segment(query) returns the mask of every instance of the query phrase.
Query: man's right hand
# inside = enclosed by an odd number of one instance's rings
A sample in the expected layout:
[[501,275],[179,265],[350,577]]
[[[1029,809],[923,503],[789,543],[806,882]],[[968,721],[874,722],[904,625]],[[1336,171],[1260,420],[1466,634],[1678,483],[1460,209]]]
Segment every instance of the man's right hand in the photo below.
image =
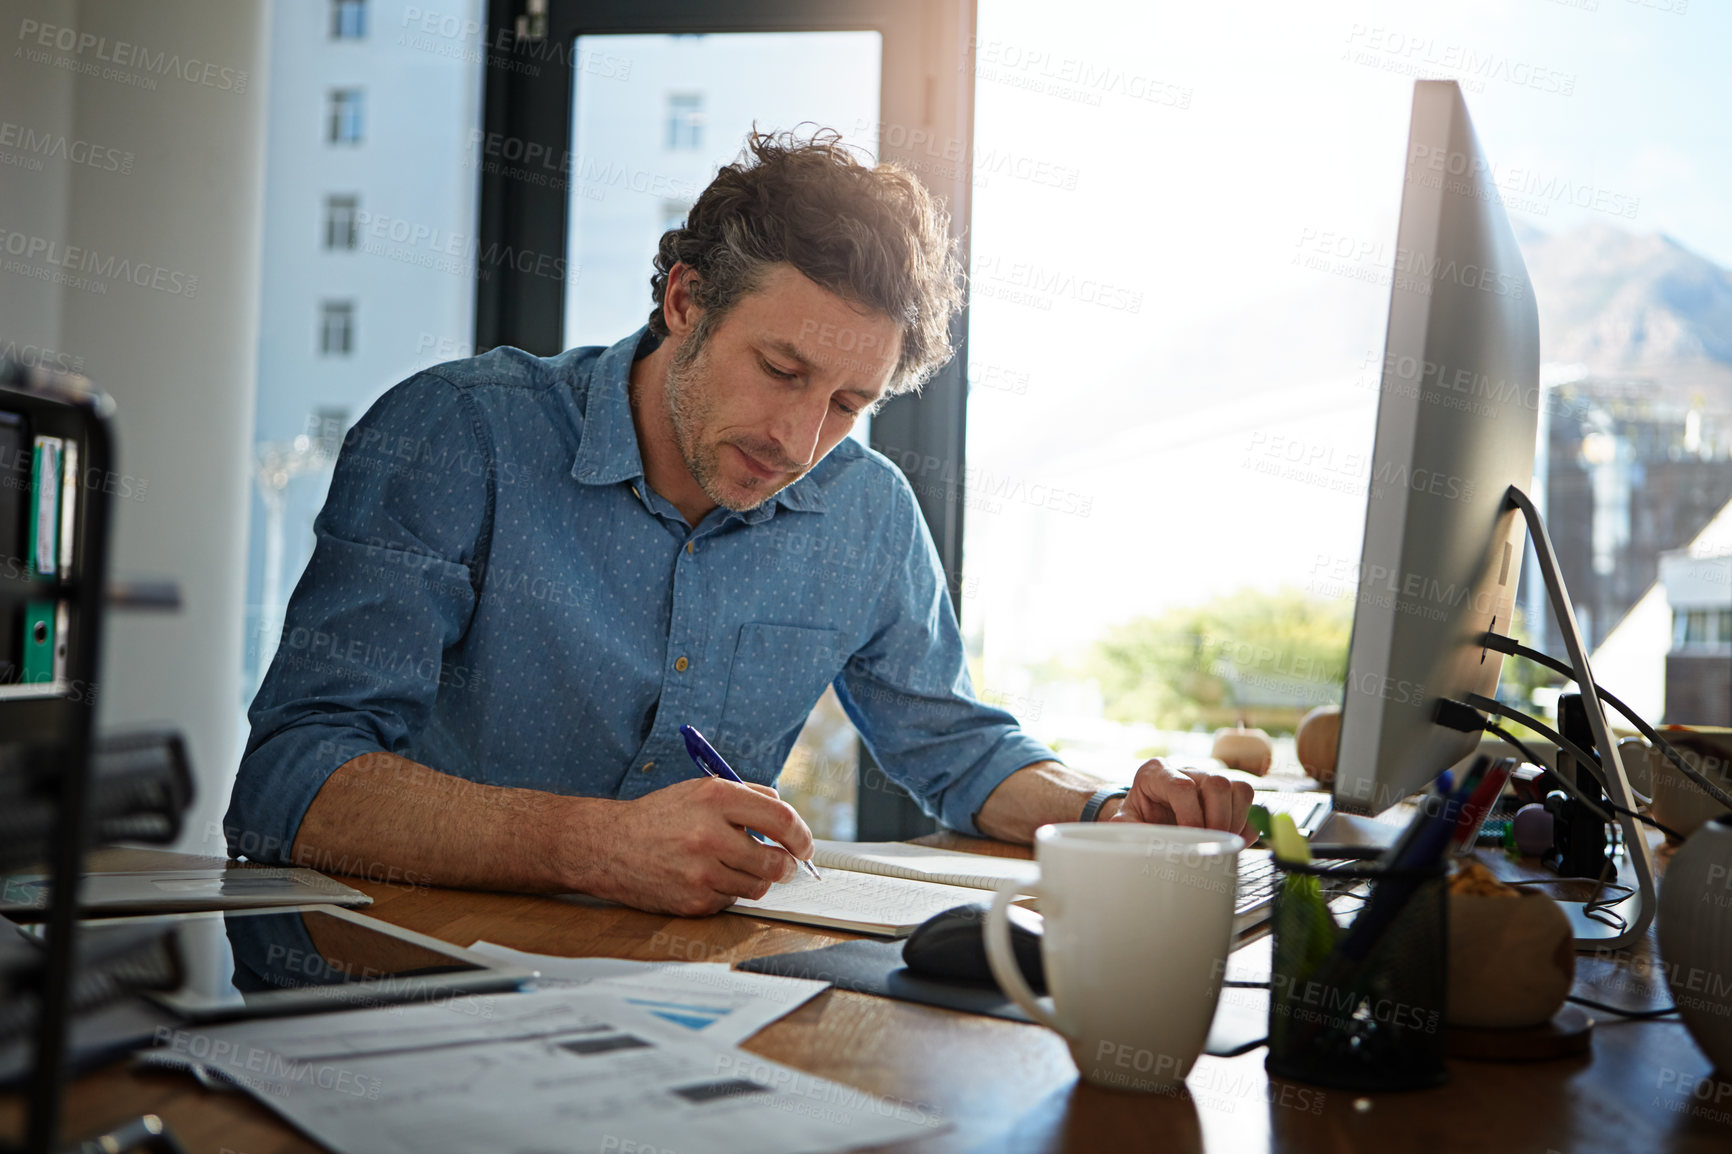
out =
[[810,857],[814,846],[808,825],[771,788],[706,777],[679,782],[633,801],[612,803],[589,810],[598,820],[562,846],[571,873],[581,891],[647,911],[698,917],[719,912],[739,898],[763,898],[772,883],[791,880],[797,869],[793,859],[779,849],[763,845],[744,832],[750,828],[780,843],[804,860]]

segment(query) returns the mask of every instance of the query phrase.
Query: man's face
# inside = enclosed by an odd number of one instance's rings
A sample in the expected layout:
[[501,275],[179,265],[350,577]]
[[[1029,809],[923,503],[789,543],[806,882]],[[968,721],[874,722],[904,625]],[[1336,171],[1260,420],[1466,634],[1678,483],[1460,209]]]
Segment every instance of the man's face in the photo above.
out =
[[813,468],[885,394],[901,351],[901,326],[884,315],[861,310],[784,264],[768,272],[759,290],[741,297],[699,348],[689,333],[667,369],[666,394],[678,447],[688,470],[709,498],[722,507],[743,511],[757,506]]

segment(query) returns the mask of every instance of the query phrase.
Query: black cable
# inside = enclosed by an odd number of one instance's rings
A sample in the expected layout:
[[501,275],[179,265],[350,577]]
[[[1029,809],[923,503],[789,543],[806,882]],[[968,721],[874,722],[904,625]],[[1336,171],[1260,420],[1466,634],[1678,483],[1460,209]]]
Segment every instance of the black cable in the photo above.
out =
[[[1576,763],[1598,778],[1597,763],[1578,746],[1538,720],[1504,703],[1473,693],[1468,704],[1496,712],[1533,730],[1572,756]],[[1613,811],[1642,822],[1679,841],[1685,840],[1679,833],[1653,818],[1622,806],[1610,800],[1609,795],[1604,804]],[[1608,824],[1615,824],[1598,804],[1588,799],[1560,773],[1554,772],[1555,779],[1582,804]],[[1531,753],[1517,743],[1505,729],[1488,721],[1485,728],[1521,749],[1531,762],[1543,768],[1543,763],[1532,757]]]
[[[1568,789],[1571,785],[1561,775],[1552,770],[1536,755],[1534,751],[1507,729],[1488,720],[1485,724],[1485,731],[1496,735],[1519,751],[1526,762],[1543,771],[1552,772],[1558,781]],[[1594,803],[1578,793],[1573,793],[1577,800],[1609,825],[1614,824],[1611,818]],[[1615,812],[1628,812],[1610,801],[1608,797],[1606,803]]]
[[[1675,1006],[1657,1010],[1639,1011],[1624,1010],[1590,999],[1570,994],[1566,1000],[1618,1016],[1636,1020],[1656,1018],[1678,1012]],[[1584,908],[1585,914],[1605,924],[1612,924],[1596,916],[1596,912],[1606,912],[1621,924],[1625,919],[1607,909],[1633,895],[1634,890],[1621,883],[1613,883],[1613,888],[1625,890],[1625,894],[1597,903],[1592,899]],[[1543,769],[1544,765],[1524,743],[1500,726],[1488,723],[1486,731],[1495,733],[1519,751],[1529,763]],[[1569,880],[1560,878],[1504,883],[1517,886],[1547,884]],[[1605,871],[1602,870],[1600,889],[1605,888]],[[1619,930],[1623,926],[1612,926]]]
[[[1600,896],[1607,890],[1611,863],[1609,858],[1601,871],[1593,894],[1583,906],[1583,915],[1622,933],[1629,924],[1615,908],[1635,892],[1617,883],[1611,883],[1612,888],[1625,888],[1627,893],[1617,896]],[[1619,828],[1595,803],[1590,801],[1560,773],[1551,771],[1555,780],[1581,803],[1615,831]],[[1486,731],[1494,733],[1520,750],[1529,762],[1539,768],[1546,769],[1529,748],[1505,729],[1487,720]],[[1566,749],[1581,763],[1583,751],[1530,718],[1524,720],[1545,735],[1555,740],[1561,749]],[[1670,836],[1671,831],[1662,823],[1611,802],[1608,796],[1605,804],[1615,811],[1654,826]]]
[[1484,726],[1485,732],[1492,732],[1521,753],[1526,762],[1542,770],[1549,769],[1528,746],[1510,732],[1497,724],[1488,721]]
[[[1595,682],[1592,687],[1598,698],[1618,711],[1654,746],[1660,749],[1677,768],[1717,802],[1732,810],[1732,796],[1689,765],[1680,752],[1632,709]],[[1488,632],[1481,638],[1486,647],[1508,655],[1521,657],[1547,668],[1572,681],[1576,681],[1576,673],[1569,665],[1542,652],[1526,646],[1504,635]]]
[[1221,985],[1225,988],[1271,989],[1271,984],[1269,980],[1260,981],[1238,980],[1224,980]]
[[[1592,813],[1608,825],[1614,824],[1614,820],[1598,803],[1587,798],[1574,784],[1546,765],[1529,748],[1506,729],[1488,719],[1484,723],[1484,731],[1495,734],[1520,751],[1529,763],[1542,770],[1551,772],[1561,786]],[[1561,743],[1565,740],[1541,726],[1533,726],[1540,729],[1542,735],[1550,737]],[[1606,803],[1616,811],[1621,809],[1607,799]],[[1580,752],[1571,744],[1568,750],[1574,754]]]
[[1677,1006],[1673,1006],[1660,1009],[1638,1011],[1620,1008],[1572,994],[1567,996],[1567,1001],[1585,1006],[1620,1017],[1636,1020],[1655,1019],[1678,1012]]
[[[1584,916],[1621,933],[1628,928],[1628,921],[1615,908],[1637,893],[1634,888],[1620,882],[1607,882],[1607,870],[1603,870],[1590,897],[1581,903]],[[1550,878],[1505,881],[1501,884],[1516,887],[1564,884],[1583,881],[1583,878],[1556,877]]]

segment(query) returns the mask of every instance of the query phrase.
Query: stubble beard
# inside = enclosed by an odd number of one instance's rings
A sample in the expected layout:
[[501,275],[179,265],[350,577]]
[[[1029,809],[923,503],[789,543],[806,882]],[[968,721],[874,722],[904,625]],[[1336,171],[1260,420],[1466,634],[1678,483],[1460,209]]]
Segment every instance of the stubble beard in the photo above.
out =
[[729,493],[722,484],[719,458],[720,442],[704,444],[704,429],[714,411],[714,389],[709,370],[707,347],[708,334],[701,324],[673,355],[665,375],[664,394],[676,445],[689,472],[708,498],[719,506],[743,513],[762,504],[778,490],[769,489],[750,499],[743,500],[738,493]]

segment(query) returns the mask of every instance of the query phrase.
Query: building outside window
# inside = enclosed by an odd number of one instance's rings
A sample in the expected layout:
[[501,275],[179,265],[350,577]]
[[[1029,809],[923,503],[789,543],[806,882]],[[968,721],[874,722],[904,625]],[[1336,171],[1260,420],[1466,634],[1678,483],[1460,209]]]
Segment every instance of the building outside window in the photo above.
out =
[[704,106],[704,96],[700,93],[676,93],[668,95],[667,148],[671,151],[693,151],[703,148]]
[[352,353],[354,348],[354,303],[348,300],[328,300],[321,303],[319,343],[321,354],[346,356]]
[[329,94],[327,143],[336,144],[359,144],[363,138],[362,109],[363,94],[361,89],[332,89]]
[[358,197],[351,195],[329,195],[325,198],[324,247],[329,250],[354,250],[358,245]]
[[332,40],[363,39],[366,33],[366,0],[331,0],[330,11],[331,15],[330,36]]
[[[472,353],[475,281],[464,245],[475,230],[483,54],[437,52],[446,41],[392,34],[433,15],[464,28],[487,26],[484,0],[373,0],[348,6],[332,0],[285,0],[270,7],[268,104],[272,126],[292,126],[267,135],[253,450],[258,469],[248,533],[247,618],[242,680],[234,707],[244,712],[280,640],[285,604],[316,544],[313,524],[325,498],[332,463],[349,415],[365,412],[385,390],[426,366]],[[433,252],[433,242],[374,242],[369,221],[404,221],[433,230],[447,252]],[[330,142],[333,89],[354,90],[343,111],[357,148]],[[649,148],[660,154],[664,86],[645,120]],[[333,313],[327,326],[325,302],[348,304],[348,318]],[[365,343],[356,327],[366,317]]]
[[683,201],[664,201],[661,206],[661,227],[663,233],[683,227],[692,205]]

